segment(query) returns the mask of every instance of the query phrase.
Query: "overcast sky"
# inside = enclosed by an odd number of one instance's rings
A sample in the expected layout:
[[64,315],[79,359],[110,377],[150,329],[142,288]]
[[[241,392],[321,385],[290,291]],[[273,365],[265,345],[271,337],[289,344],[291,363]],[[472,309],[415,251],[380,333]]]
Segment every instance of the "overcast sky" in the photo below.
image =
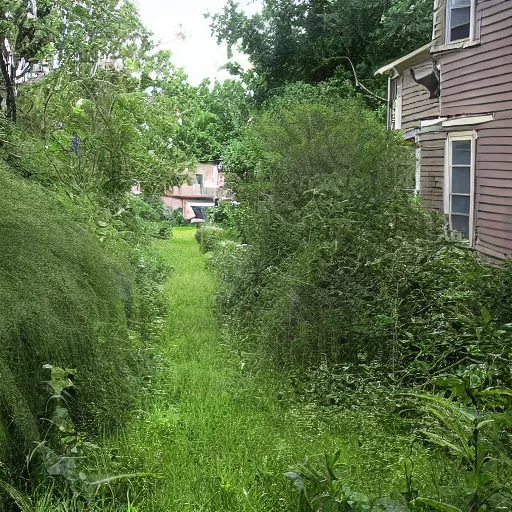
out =
[[[224,0],[138,0],[139,7],[142,20],[146,27],[155,34],[155,39],[161,41],[161,47],[172,51],[174,64],[185,69],[191,83],[196,86],[204,77],[223,79],[228,77],[227,72],[219,72],[218,68],[227,62],[226,47],[217,45],[215,39],[210,35],[209,20],[203,18],[203,14],[209,11],[213,13],[220,11],[225,2]],[[256,12],[259,0],[240,0],[240,4],[249,12]],[[236,60],[245,66],[247,61],[241,56],[237,56]]]

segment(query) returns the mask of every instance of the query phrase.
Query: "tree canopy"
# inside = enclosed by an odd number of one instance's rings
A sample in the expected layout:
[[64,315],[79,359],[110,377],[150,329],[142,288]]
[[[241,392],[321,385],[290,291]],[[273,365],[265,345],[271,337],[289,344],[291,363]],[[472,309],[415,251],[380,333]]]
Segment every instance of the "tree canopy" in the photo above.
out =
[[[235,0],[228,0],[222,11],[210,16],[212,32],[217,36],[218,42],[226,42],[230,51],[237,46],[249,56],[253,69],[252,77],[257,99],[261,101],[281,91],[284,85],[298,81],[313,84],[341,75],[354,79],[354,72],[363,83],[377,90],[382,83],[372,77],[377,67],[428,42],[432,25],[432,0],[300,0],[264,0],[262,12],[251,16],[244,13]],[[240,72],[235,66],[231,66],[234,73]]]

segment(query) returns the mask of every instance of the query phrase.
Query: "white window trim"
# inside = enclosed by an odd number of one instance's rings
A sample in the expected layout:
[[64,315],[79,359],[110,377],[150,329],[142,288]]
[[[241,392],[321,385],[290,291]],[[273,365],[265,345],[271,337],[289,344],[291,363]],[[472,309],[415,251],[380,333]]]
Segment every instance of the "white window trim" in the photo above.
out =
[[404,77],[400,76],[396,78],[397,82],[397,96],[395,104],[395,129],[402,129],[402,123],[403,89],[403,78]]
[[471,42],[475,41],[476,29],[475,31],[476,23],[476,8],[477,0],[470,0],[470,29],[469,38],[462,39],[454,41],[451,41],[451,28],[450,24],[451,18],[451,9],[449,9],[451,4],[451,0],[446,0],[445,9],[445,21],[444,48],[448,48],[452,45],[457,45],[461,43],[467,42]]
[[[403,77],[400,75],[397,75],[388,77],[388,129],[393,129],[397,130],[402,128],[402,103]],[[396,90],[396,95],[393,99],[393,90]]]
[[476,147],[477,133],[474,131],[456,132],[448,134],[445,149],[445,161],[443,194],[444,212],[447,216],[451,227],[450,197],[451,187],[452,186],[451,179],[452,155],[451,147],[453,141],[466,140],[471,140],[471,155],[470,178],[470,201],[469,224],[469,246],[473,248],[475,236],[474,228],[475,212],[475,179],[476,157]]
[[416,135],[415,138],[416,149],[415,154],[415,159],[416,167],[415,172],[415,195],[419,195],[421,192],[421,152],[420,139],[419,135]]

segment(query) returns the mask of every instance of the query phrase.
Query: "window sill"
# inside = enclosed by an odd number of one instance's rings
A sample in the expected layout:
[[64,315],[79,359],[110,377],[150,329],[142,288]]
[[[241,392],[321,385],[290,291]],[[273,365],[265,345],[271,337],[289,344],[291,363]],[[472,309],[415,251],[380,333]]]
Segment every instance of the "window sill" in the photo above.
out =
[[478,46],[482,43],[479,38],[478,40],[466,40],[440,45],[433,46],[430,50],[432,54],[441,52],[450,51],[467,48]]

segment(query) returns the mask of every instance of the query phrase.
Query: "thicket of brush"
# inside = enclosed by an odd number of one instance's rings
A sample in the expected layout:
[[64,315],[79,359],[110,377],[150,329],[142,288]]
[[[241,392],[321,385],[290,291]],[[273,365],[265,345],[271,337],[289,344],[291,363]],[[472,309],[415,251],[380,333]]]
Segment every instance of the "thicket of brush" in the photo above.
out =
[[22,182],[3,168],[0,172],[0,185],[3,197],[0,206],[0,344],[2,424],[3,434],[2,453],[17,459],[35,440],[41,440],[48,425],[41,424],[39,419],[45,417],[48,397],[44,382],[48,377],[42,366],[47,364],[76,370],[76,391],[72,406],[81,421],[107,427],[117,423],[134,399],[132,388],[136,383],[130,369],[131,351],[125,311],[131,297],[126,295],[123,303],[121,289],[129,291],[133,286],[133,277],[127,262],[114,261],[103,250],[95,238],[48,199],[41,188]]
[[[395,134],[386,132],[373,115],[354,102],[339,102],[334,106],[314,102],[270,108],[248,131],[244,144],[251,148],[254,166],[238,183],[239,208],[229,209],[220,216],[226,231],[237,235],[232,241],[217,242],[211,258],[222,285],[216,301],[227,325],[239,334],[243,350],[252,349],[293,376],[300,399],[326,406],[368,408],[405,431],[412,442],[435,444],[447,457],[460,462],[460,470],[435,499],[419,500],[410,479],[400,499],[392,501],[397,510],[499,510],[510,506],[510,416],[512,377],[510,362],[512,354],[512,268],[509,263],[499,267],[490,266],[453,233],[448,232],[441,214],[426,211],[411,190],[413,170],[412,151]],[[357,503],[349,510],[376,510],[360,497],[354,501],[335,468],[339,460],[326,457],[327,469],[307,464],[289,475],[303,497],[302,510],[308,511],[343,503]]]
[[436,372],[466,357],[471,338],[481,344],[494,343],[501,353],[509,347],[507,330],[490,333],[489,323],[503,326],[512,320],[512,305],[506,293],[512,276],[508,268],[498,269],[485,264],[462,242],[449,238],[441,215],[423,209],[419,199],[410,192],[413,176],[412,151],[394,134],[385,131],[372,114],[356,103],[339,102],[336,109],[314,104],[272,111],[263,116],[247,135],[260,157],[251,177],[243,183],[240,212],[225,219],[224,224],[238,231],[238,240],[249,245],[223,244],[213,257],[224,287],[218,297],[222,311],[239,325],[250,330],[252,339],[258,341],[279,364],[315,366],[325,358],[332,363],[378,359],[397,374],[404,370],[414,380],[424,378],[427,371]]
[[162,292],[169,268],[149,242],[156,237],[169,236],[161,231],[167,224],[160,219],[158,209],[138,198],[126,196],[121,212],[115,215],[83,198],[71,198],[22,178],[4,163],[0,169],[1,200],[0,205],[0,461],[1,466],[0,485],[9,497],[5,503],[7,511],[15,501],[24,510],[22,503],[42,483],[47,495],[77,496],[81,506],[87,502],[87,493],[94,489],[89,482],[100,476],[134,471],[132,464],[116,464],[106,448],[100,451],[101,439],[123,424],[140,402],[142,391],[150,386],[157,359],[155,346],[167,308]]

